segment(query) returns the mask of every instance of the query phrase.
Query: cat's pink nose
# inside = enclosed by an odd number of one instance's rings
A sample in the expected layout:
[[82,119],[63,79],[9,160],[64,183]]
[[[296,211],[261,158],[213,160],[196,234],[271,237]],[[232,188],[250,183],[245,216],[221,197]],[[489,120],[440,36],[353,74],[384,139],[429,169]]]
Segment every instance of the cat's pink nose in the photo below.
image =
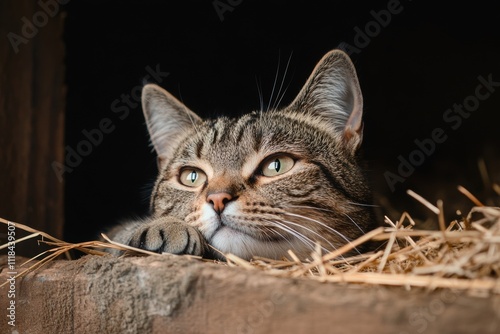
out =
[[215,211],[219,214],[221,214],[226,204],[233,199],[233,196],[228,193],[222,192],[218,193],[216,193],[210,194],[207,198],[207,202],[212,204]]

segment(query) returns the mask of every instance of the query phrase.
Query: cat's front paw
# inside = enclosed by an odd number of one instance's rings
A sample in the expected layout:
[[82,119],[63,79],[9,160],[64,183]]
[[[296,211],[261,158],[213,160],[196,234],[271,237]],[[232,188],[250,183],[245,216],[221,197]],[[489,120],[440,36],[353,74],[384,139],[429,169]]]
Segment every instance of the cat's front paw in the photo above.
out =
[[159,253],[186,254],[203,256],[207,249],[207,243],[199,230],[180,221],[164,218],[160,218],[139,227],[134,233],[129,243],[131,246]]

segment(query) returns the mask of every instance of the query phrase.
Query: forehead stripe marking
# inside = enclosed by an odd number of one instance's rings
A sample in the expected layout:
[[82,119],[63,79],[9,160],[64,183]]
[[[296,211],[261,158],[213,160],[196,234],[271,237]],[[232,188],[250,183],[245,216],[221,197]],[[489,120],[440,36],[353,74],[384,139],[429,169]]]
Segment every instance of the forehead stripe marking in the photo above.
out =
[[201,153],[204,147],[204,141],[201,139],[199,139],[199,140],[196,147],[196,156],[199,160],[201,157]]
[[238,122],[240,123],[238,127],[235,130],[236,133],[237,131],[236,139],[237,143],[241,142],[241,140],[246,131],[249,127],[255,123],[256,119],[252,117],[248,117],[242,122],[243,121]]
[[222,119],[215,125],[219,125],[219,131],[222,132],[222,133],[219,139],[218,138],[218,143],[223,142],[229,137],[232,128],[233,130],[234,126],[235,121],[234,120]]
[[215,126],[215,125],[214,123],[213,132],[213,137],[210,144],[211,146],[215,145],[216,139],[217,141],[218,134],[218,130]]

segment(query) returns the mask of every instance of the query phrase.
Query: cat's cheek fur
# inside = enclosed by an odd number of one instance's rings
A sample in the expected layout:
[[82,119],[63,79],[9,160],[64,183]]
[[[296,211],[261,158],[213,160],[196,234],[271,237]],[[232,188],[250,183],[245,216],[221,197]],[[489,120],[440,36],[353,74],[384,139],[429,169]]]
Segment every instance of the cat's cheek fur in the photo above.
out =
[[217,215],[213,209],[208,203],[203,203],[199,211],[200,215],[194,225],[200,231],[204,237],[208,240],[212,237],[220,225],[219,219],[218,219]]

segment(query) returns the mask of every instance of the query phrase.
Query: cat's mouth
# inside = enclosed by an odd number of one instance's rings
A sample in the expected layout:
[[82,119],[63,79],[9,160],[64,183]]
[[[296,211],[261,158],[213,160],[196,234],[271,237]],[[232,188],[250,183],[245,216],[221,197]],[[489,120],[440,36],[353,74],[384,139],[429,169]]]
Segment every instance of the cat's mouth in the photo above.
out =
[[250,259],[256,256],[279,259],[287,256],[289,249],[294,249],[295,254],[300,256],[307,257],[309,252],[305,245],[291,238],[282,232],[273,233],[268,230],[268,226],[258,225],[242,218],[242,220],[236,220],[220,219],[219,224],[212,234],[210,238],[207,238],[208,243],[216,249],[221,254],[233,254],[244,259]]
[[212,235],[212,238],[219,234],[222,234],[230,236],[232,234],[236,235],[241,234],[247,234],[243,232],[233,228],[226,225],[220,225],[214,232]]
[[213,210],[212,206],[206,205],[201,209],[201,213],[196,224],[209,243],[211,243],[216,240],[225,244],[230,244],[242,242],[254,243],[255,241],[260,242],[268,242],[272,244],[275,242],[287,242],[292,239],[291,235],[279,228],[280,217],[275,212],[266,215],[262,214],[257,215],[250,211],[244,211],[236,202],[230,202],[219,215]]
[[221,233],[229,236],[231,235],[235,235],[242,234],[249,235],[245,228],[241,228],[238,224],[234,222],[230,219],[224,216],[221,216],[217,218],[217,220],[218,225],[212,236],[212,238]]
[[273,233],[271,227],[267,226],[257,225],[254,223],[248,222],[243,219],[236,217],[228,217],[224,215],[218,217],[218,225],[210,239],[223,235],[224,237],[228,238],[240,236],[250,237],[255,240],[271,242],[276,241],[283,241],[283,234]]

